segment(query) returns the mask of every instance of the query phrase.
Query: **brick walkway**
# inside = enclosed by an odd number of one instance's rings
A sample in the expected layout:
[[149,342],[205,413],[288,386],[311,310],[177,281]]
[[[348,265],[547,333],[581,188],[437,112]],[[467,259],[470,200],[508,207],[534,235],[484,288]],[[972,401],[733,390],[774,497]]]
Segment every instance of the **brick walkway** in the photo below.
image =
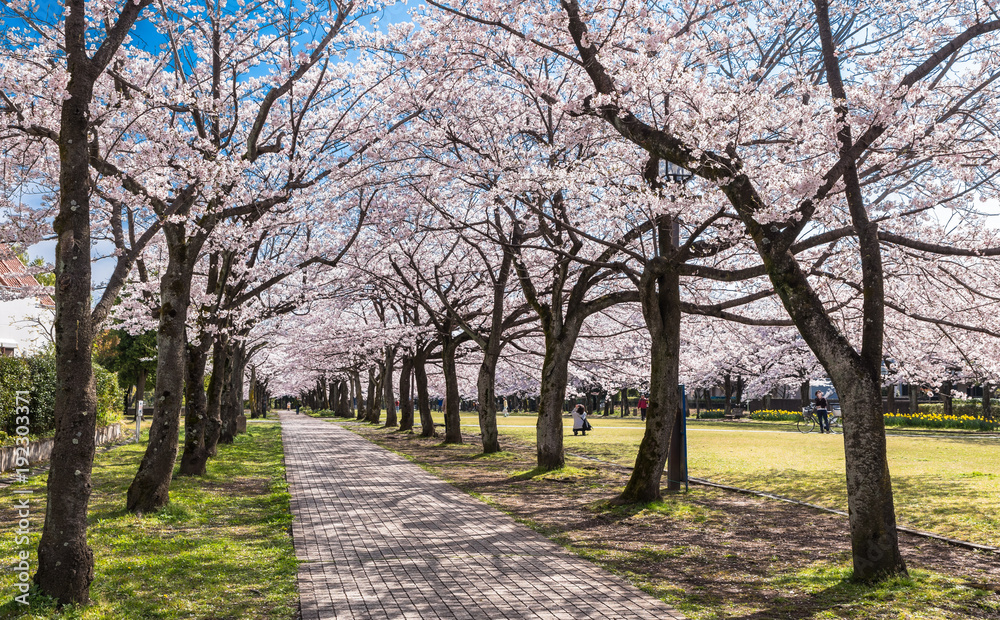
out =
[[399,457],[334,424],[305,416],[281,413],[288,482],[291,486],[294,546],[301,562],[298,576],[303,620],[363,618],[496,620],[512,618],[577,619],[643,619],[684,618],[668,606],[558,546],[547,539]]

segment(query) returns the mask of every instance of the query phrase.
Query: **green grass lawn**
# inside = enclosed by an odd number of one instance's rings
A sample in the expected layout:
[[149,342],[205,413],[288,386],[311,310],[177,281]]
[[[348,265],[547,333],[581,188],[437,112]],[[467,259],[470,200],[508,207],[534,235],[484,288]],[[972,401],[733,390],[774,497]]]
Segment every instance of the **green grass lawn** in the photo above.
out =
[[[98,454],[94,469],[90,516],[89,543],[95,555],[95,579],[91,588],[92,606],[57,610],[33,591],[30,609],[13,601],[15,576],[9,569],[0,573],[0,617],[120,620],[194,618],[281,620],[297,617],[296,562],[290,534],[291,519],[279,424],[270,421],[250,423],[247,433],[230,446],[221,446],[218,457],[209,461],[207,476],[200,478],[177,478],[171,485],[171,504],[159,513],[138,518],[124,511],[125,492],[140,462],[146,444],[131,444]],[[37,561],[37,545],[44,516],[45,476],[39,476],[24,484],[0,490],[0,561],[5,566],[16,565],[15,527],[14,488],[33,488],[31,524],[36,531],[29,546],[33,571]]]
[[[916,436],[888,436],[887,443],[898,520],[901,524],[987,545],[1000,546],[1000,440],[957,436],[947,438]],[[688,452],[690,475],[721,483],[770,492],[832,508],[847,510],[843,439],[842,435],[802,434],[785,425],[756,426],[693,420],[688,426]],[[572,435],[570,422],[566,419],[565,449],[631,467],[643,432],[643,423],[635,419],[593,418],[594,431],[585,437]],[[535,441],[534,417],[512,416],[498,419],[501,436],[508,435],[531,443]],[[462,422],[468,433],[479,427],[477,415],[463,413]]]
[[[666,495],[662,501],[638,506],[614,506],[608,502],[625,483],[627,473],[570,455],[565,469],[539,473],[534,466],[534,428],[531,419],[510,417],[498,420],[507,450],[484,457],[473,439],[462,445],[449,445],[384,428],[350,422],[343,426],[387,447],[478,498],[502,510],[571,551],[616,574],[681,611],[692,620],[764,620],[770,618],[794,618],[804,620],[954,620],[960,618],[1000,618],[1000,595],[993,591],[994,579],[981,569],[991,561],[983,556],[977,567],[935,562],[941,558],[918,545],[907,552],[910,575],[869,586],[851,582],[851,561],[847,537],[794,536],[798,519],[811,517],[818,526],[838,522],[837,532],[844,533],[844,519],[758,498],[748,498],[702,486],[692,486],[691,493]],[[791,433],[723,433],[692,430],[692,443],[715,455],[719,472],[756,467],[754,459],[777,448],[778,455],[791,451],[779,442],[807,442],[808,453],[832,454],[837,437]],[[625,463],[633,454],[642,431],[639,422],[597,418],[594,433],[584,437],[565,436],[568,453],[595,453]],[[477,426],[475,415],[462,416],[466,433],[474,433]],[[789,492],[804,492],[802,480],[816,472],[807,468]],[[844,476],[830,476],[831,488]]]

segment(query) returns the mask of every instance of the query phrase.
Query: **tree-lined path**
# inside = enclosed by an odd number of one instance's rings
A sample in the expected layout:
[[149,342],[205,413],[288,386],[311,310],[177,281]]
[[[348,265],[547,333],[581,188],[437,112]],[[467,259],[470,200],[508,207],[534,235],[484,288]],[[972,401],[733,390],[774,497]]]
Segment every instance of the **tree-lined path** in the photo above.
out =
[[470,497],[405,460],[331,423],[293,414],[282,414],[283,441],[294,516],[293,534],[296,553],[300,560],[299,583],[303,619],[356,618],[491,618],[640,619],[684,618],[678,612],[590,563],[575,556],[503,514]]

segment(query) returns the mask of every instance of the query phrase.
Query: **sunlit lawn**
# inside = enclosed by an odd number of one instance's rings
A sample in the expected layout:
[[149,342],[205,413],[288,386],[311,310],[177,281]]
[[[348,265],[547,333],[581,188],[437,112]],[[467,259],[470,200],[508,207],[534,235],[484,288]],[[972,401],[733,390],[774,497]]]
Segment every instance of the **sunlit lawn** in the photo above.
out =
[[[1000,545],[1000,439],[961,437],[888,436],[887,441],[898,518],[901,524],[983,544]],[[690,476],[774,493],[846,511],[845,468],[842,435],[801,434],[786,426],[741,428],[735,424],[695,421],[689,422],[688,449]],[[570,420],[565,420],[565,450],[631,466],[645,427],[638,419],[594,418],[594,430],[585,437],[572,435]],[[508,435],[529,442],[535,442],[534,416],[498,417],[501,436]],[[466,432],[475,432],[479,421],[475,414],[463,414],[462,425],[468,425]],[[435,411],[435,419],[440,422],[440,414]]]
[[[95,604],[86,608],[66,608],[59,612],[33,592],[30,610],[13,601],[15,576],[9,569],[0,573],[0,617],[108,619],[124,620],[162,618],[291,619],[297,614],[296,562],[289,533],[291,518],[283,465],[280,426],[275,422],[256,422],[231,446],[220,446],[219,456],[210,461],[205,478],[178,478],[171,485],[171,504],[160,513],[137,518],[124,511],[125,492],[140,462],[146,444],[124,446],[98,455],[94,471],[94,492],[91,500],[89,542],[94,552],[97,570],[90,594]],[[36,567],[38,535],[44,516],[44,475],[22,485],[0,490],[0,561],[5,566],[15,565],[14,553],[25,548],[30,549],[32,568]],[[31,521],[35,532],[29,546],[15,546],[14,488],[33,488]]]

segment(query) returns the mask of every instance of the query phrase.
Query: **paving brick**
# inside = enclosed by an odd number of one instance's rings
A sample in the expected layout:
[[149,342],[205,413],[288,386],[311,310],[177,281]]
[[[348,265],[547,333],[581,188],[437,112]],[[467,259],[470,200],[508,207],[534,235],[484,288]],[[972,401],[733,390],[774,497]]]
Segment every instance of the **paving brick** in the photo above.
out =
[[293,535],[296,555],[301,561],[298,578],[303,620],[404,619],[490,620],[523,619],[684,619],[677,611],[592,564],[572,554],[505,515],[449,485],[406,460],[334,424],[306,416],[281,413],[287,476],[292,497]]

